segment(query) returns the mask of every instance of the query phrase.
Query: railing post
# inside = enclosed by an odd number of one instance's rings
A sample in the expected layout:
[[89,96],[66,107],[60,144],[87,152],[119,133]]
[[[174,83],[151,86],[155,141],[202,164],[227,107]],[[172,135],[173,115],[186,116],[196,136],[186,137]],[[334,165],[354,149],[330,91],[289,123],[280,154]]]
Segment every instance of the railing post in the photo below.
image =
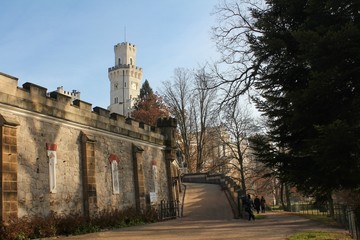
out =
[[162,222],[163,218],[163,200],[161,200],[160,205],[160,219]]

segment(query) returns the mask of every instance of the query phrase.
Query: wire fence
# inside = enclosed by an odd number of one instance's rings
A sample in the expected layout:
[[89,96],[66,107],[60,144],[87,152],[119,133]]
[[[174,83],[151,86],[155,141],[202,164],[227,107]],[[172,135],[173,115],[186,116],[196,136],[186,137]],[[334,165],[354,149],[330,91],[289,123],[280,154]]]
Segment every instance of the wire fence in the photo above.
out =
[[298,212],[303,214],[316,215],[322,215],[331,217],[338,223],[342,225],[347,229],[354,239],[360,240],[360,205],[354,205],[334,204],[332,211],[327,204],[302,203],[294,203],[291,207],[291,212]]

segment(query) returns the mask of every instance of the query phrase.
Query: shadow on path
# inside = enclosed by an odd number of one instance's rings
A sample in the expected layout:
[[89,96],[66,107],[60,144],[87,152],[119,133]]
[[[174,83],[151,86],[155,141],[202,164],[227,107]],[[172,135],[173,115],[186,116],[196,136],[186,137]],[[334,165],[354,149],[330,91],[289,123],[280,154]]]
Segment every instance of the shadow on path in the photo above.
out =
[[335,231],[344,232],[346,230],[330,228],[326,226],[299,216],[282,212],[266,213],[266,218],[254,221],[249,221],[242,219],[233,219],[233,215],[229,204],[224,193],[218,185],[206,184],[187,184],[187,189],[184,204],[184,217],[169,221],[102,232],[77,236],[68,237],[62,239],[94,239],[101,240],[109,239],[113,240],[117,239],[130,240],[169,240],[180,240],[235,239],[253,239],[276,240],[285,239],[291,234],[301,231],[309,230],[326,231]]

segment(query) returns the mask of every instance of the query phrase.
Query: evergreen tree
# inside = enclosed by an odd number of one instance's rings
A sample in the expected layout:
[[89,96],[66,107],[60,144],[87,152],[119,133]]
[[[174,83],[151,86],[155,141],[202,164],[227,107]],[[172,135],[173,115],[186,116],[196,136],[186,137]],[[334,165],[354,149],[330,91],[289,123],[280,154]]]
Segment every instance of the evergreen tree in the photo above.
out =
[[[243,24],[243,30],[237,37],[242,36],[249,45],[248,51],[243,51],[251,63],[242,71],[251,73],[246,82],[255,87],[259,94],[255,99],[258,107],[268,117],[270,129],[268,139],[274,146],[275,157],[262,159],[267,163],[279,168],[283,180],[296,186],[306,193],[319,197],[328,196],[335,190],[352,189],[360,189],[360,143],[359,139],[360,115],[360,45],[360,2],[352,0],[339,1],[335,0],[296,0],[292,1],[280,0],[268,0],[265,9],[251,7],[251,21],[240,12],[238,16]],[[230,32],[237,29],[228,29],[226,37],[230,37]],[[240,89],[231,96],[241,93]],[[222,11],[231,10],[225,7]]]
[[139,98],[142,99],[147,98],[145,97],[153,94],[154,94],[152,88],[151,88],[149,83],[147,79],[146,79],[143,84],[140,90],[140,93]]

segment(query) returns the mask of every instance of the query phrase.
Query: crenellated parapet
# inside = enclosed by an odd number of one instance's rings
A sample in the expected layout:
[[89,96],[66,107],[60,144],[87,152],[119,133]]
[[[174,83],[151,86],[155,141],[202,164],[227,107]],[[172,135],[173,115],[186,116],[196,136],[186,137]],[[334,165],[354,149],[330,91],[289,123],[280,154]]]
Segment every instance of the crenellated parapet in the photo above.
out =
[[120,64],[113,67],[108,68],[108,75],[110,79],[117,78],[124,75],[124,76],[133,77],[140,80],[142,77],[142,68],[133,65],[127,64]]
[[131,43],[125,42],[121,42],[123,43],[119,43],[114,46],[114,48],[115,48],[121,45],[122,46],[126,46],[132,48],[130,47],[135,48],[136,46],[136,45]]
[[47,88],[28,82],[24,83],[22,87],[18,87],[18,78],[2,73],[0,73],[0,112],[2,108],[31,112],[43,115],[60,120],[82,125],[87,128],[94,128],[147,142],[160,145],[164,145],[164,137],[159,128],[144,124],[131,119],[126,119],[125,116],[113,113],[106,109],[97,106],[92,109],[92,104],[78,99],[72,100],[71,96],[65,95],[55,91],[48,93]]
[[135,65],[125,64],[119,64],[113,67],[108,68],[108,72],[110,72],[116,70],[125,68],[126,69],[131,69],[138,70],[142,72],[142,68],[141,67],[133,66]]

